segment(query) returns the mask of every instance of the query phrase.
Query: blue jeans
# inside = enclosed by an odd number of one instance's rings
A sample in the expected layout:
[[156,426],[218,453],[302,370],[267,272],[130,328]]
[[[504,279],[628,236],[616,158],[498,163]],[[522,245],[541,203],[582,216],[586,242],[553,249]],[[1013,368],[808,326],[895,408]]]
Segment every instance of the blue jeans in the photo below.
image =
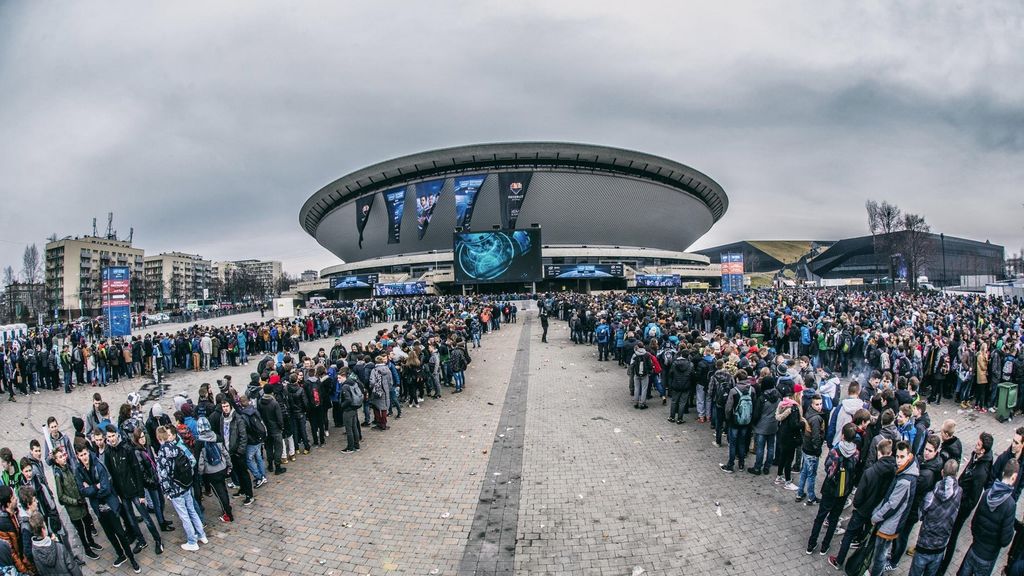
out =
[[775,443],[776,435],[755,434],[755,459],[754,470],[761,470],[765,468],[770,468],[774,461],[775,447]]
[[247,468],[253,476],[255,481],[265,478],[265,466],[261,449],[263,444],[246,445],[246,456]]
[[732,468],[737,459],[740,466],[743,469],[750,432],[750,428],[746,426],[737,427],[731,425],[728,430],[729,454],[727,467]]
[[238,350],[239,350],[239,361],[242,363],[247,363],[248,359],[247,348],[244,346],[240,346]]
[[972,546],[968,551],[963,560],[962,564],[957,572],[957,576],[990,576],[997,560],[986,560],[982,559],[975,554]]
[[452,372],[456,391],[460,391],[465,387],[464,371]]
[[706,406],[706,387],[698,385],[696,388],[696,408],[698,417],[701,418],[706,416],[710,416],[710,410],[708,406]]
[[884,567],[887,561],[892,542],[891,540],[886,540],[876,535],[876,540],[874,554],[869,572],[873,576],[883,576],[884,572]]
[[180,496],[175,498],[171,498],[171,502],[180,519],[189,544],[196,544],[198,540],[207,538],[202,523],[197,512],[194,499],[190,489]]
[[806,495],[808,500],[812,501],[816,500],[814,488],[819,462],[819,457],[803,454],[802,457],[802,463],[800,476],[798,484],[797,496],[801,497]]
[[943,556],[943,552],[931,553],[923,553],[917,550],[914,555],[909,574],[909,576],[936,576],[940,567]]
[[665,388],[662,380],[662,376],[660,375],[653,375],[652,378],[655,388],[659,393],[661,397],[665,397]]
[[474,349],[480,347],[480,344],[481,336],[479,332],[474,332],[472,335],[473,345]]
[[164,371],[167,373],[173,373],[173,357],[166,353],[163,357],[164,367]]
[[399,387],[392,387],[390,391],[390,407],[388,411],[388,415],[390,415],[392,409],[397,409],[397,413],[400,418],[401,414],[402,414],[401,403],[399,400]]

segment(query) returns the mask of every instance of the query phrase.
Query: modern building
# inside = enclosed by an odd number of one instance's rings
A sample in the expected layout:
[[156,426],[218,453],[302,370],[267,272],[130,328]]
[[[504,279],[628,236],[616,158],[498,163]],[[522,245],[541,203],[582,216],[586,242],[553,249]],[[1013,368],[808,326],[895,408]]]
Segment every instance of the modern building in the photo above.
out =
[[[413,154],[359,169],[323,187],[305,202],[299,214],[300,226],[344,263],[321,270],[321,279],[376,272],[380,282],[426,281],[437,291],[453,291],[453,232],[539,229],[542,265],[621,265],[622,276],[586,283],[592,288],[626,288],[637,274],[677,274],[684,278],[719,283],[720,271],[703,255],[685,251],[727,212],[728,198],[721,186],[705,174],[677,162],[648,154],[615,148],[572,143],[531,142],[472,145]],[[530,283],[491,284],[491,289],[521,289]],[[558,284],[549,278],[540,288]]]
[[144,257],[144,273],[146,292],[146,302],[148,309],[161,310],[167,308],[181,308],[190,299],[211,299],[212,276],[212,263],[198,255],[176,252]]
[[45,249],[45,273],[46,295],[50,311],[56,310],[61,317],[69,316],[75,318],[82,315],[99,315],[102,309],[100,278],[102,268],[109,266],[126,266],[130,268],[132,283],[132,305],[140,308],[144,300],[144,250],[133,247],[129,241],[93,236],[80,237],[68,237],[47,243]]
[[719,264],[722,253],[739,253],[743,255],[744,273],[768,273],[778,271],[788,266],[794,266],[803,259],[811,260],[833,243],[833,241],[807,240],[745,240],[696,251],[697,253],[707,256],[713,264]]
[[47,312],[46,287],[44,283],[31,283],[15,281],[6,286],[0,299],[0,317],[5,323],[32,322],[36,320],[40,312],[47,316],[53,311]]
[[300,280],[302,282],[311,282],[317,280],[319,277],[319,273],[314,270],[306,270],[301,273]]
[[921,234],[918,241],[912,245],[910,233],[902,231],[887,235],[865,236],[839,240],[808,263],[809,270],[816,277],[828,280],[849,279],[861,279],[868,283],[889,278],[906,281],[916,268],[916,277],[928,277],[928,282],[938,287],[959,286],[961,277],[981,277],[1002,278],[1006,272],[1004,247],[992,243],[929,233]]

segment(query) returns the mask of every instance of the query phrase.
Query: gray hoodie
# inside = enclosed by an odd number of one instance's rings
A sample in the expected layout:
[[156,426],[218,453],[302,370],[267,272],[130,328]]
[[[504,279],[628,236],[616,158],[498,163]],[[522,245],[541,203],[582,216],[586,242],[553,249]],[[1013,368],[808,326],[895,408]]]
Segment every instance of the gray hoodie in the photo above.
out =
[[66,551],[63,546],[57,545],[48,537],[40,539],[32,537],[32,545],[33,561],[40,576],[81,576],[82,572],[78,564]]
[[951,535],[952,527],[958,513],[962,494],[962,490],[954,476],[947,476],[937,483],[934,489],[925,496],[921,506],[921,525],[918,540],[916,546],[917,550],[924,553],[937,553],[945,550]]
[[912,459],[902,470],[897,470],[893,486],[887,498],[880,503],[873,511],[871,520],[876,525],[879,536],[885,539],[893,539],[897,534],[909,510],[910,505],[913,499],[919,470],[916,459]]
[[835,433],[830,443],[832,445],[839,443],[842,439],[842,429],[846,423],[853,422],[853,417],[858,410],[864,407],[864,402],[857,398],[846,398],[839,403],[840,411],[836,419]]

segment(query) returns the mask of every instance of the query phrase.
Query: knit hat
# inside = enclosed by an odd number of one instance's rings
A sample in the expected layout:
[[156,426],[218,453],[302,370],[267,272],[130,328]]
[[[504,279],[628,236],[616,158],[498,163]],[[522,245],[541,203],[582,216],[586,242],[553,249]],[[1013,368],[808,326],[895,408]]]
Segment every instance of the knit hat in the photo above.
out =
[[271,374],[269,378],[268,383],[270,385],[278,384],[280,382],[280,378],[279,373],[275,372]]
[[798,394],[804,391],[804,386],[799,383],[795,383],[793,389],[793,395]]
[[156,402],[152,407],[151,412],[154,417],[159,417],[165,414],[160,403]]

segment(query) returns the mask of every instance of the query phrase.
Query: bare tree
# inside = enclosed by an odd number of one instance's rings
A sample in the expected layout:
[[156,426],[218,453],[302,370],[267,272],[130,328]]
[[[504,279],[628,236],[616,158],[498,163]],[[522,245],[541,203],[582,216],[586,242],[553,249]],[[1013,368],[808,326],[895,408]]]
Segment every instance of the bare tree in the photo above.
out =
[[42,276],[42,269],[38,249],[34,243],[25,247],[23,255],[23,264],[22,275],[26,284],[27,298],[27,302],[30,316],[33,317],[38,313],[38,306],[42,300],[39,288],[40,288]]
[[911,289],[917,289],[918,285],[917,279],[933,260],[937,250],[935,240],[930,233],[930,227],[923,216],[910,213],[906,213],[903,218],[903,230],[900,236],[899,249],[907,265],[908,271],[908,279]]
[[894,233],[900,231],[904,225],[904,220],[902,216],[902,212],[898,206],[885,201],[879,203],[873,200],[867,200],[865,206],[868,216],[868,223],[872,236],[876,262],[876,271],[878,258],[882,257],[886,261],[890,278],[894,278],[894,272],[892,264],[892,257],[897,251],[897,239]]
[[15,305],[14,290],[13,286],[17,284],[17,278],[12,267],[8,265],[4,268],[3,273],[4,293],[6,313],[6,317],[12,322],[15,318]]

